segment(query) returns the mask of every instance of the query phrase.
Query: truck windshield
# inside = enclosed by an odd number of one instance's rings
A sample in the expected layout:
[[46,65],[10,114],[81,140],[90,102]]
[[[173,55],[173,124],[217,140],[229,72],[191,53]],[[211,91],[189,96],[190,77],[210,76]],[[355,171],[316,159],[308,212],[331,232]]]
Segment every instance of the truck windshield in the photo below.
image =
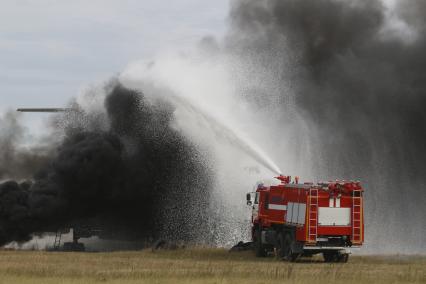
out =
[[257,192],[256,191],[255,196],[254,204],[258,204],[259,196],[259,192]]

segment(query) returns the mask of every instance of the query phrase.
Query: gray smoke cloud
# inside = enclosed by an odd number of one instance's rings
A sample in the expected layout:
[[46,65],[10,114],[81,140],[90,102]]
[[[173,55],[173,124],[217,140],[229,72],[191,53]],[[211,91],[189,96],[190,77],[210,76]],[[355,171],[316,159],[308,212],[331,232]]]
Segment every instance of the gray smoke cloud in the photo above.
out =
[[28,133],[26,128],[22,126],[19,113],[11,110],[0,116],[0,180],[11,179],[21,180],[30,177],[40,168],[48,163],[49,157],[52,153],[51,147],[42,145],[36,147],[32,146],[22,146],[25,139],[28,139]]
[[[391,12],[405,29],[413,35],[409,40],[401,31],[392,33],[389,28],[389,10],[379,1],[297,0],[282,0],[254,1],[234,1],[230,15],[231,27],[226,43],[229,51],[244,60],[254,73],[267,71],[268,77],[267,82],[241,93],[254,104],[274,106],[275,110],[286,112],[293,111],[309,127],[305,130],[315,154],[308,157],[312,172],[318,179],[333,179],[340,178],[361,180],[366,188],[366,235],[368,248],[377,252],[418,252],[426,240],[426,212],[424,205],[426,201],[426,178],[424,174],[426,167],[426,111],[426,33],[425,24],[426,6],[424,1],[399,1]],[[291,122],[281,119],[283,125]]]

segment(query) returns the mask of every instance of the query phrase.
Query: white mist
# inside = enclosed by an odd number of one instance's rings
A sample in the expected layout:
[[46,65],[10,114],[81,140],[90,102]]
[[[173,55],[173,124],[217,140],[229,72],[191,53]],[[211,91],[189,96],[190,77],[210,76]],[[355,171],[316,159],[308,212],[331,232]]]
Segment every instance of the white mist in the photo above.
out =
[[[150,62],[136,62],[129,65],[120,77],[120,81],[127,87],[139,89],[149,98],[154,99],[159,96],[173,103],[176,108],[173,126],[199,147],[201,152],[206,153],[208,166],[214,169],[214,190],[210,204],[216,244],[220,246],[229,246],[240,240],[247,240],[249,236],[250,219],[250,211],[246,204],[245,193],[252,191],[256,183],[261,180],[268,183],[274,182],[273,177],[281,173],[294,175],[305,174],[299,171],[304,162],[293,149],[296,143],[300,149],[302,143],[292,135],[300,126],[294,124],[295,119],[289,119],[289,125],[276,125],[276,115],[287,115],[295,117],[293,112],[276,114],[278,110],[271,109],[269,105],[263,105],[253,108],[244,95],[244,89],[254,83],[249,81],[255,76],[243,76],[242,64],[234,57],[223,55],[195,52],[194,56],[169,53],[161,56]],[[272,90],[271,85],[267,85],[267,91]],[[289,104],[289,110],[293,105]]]

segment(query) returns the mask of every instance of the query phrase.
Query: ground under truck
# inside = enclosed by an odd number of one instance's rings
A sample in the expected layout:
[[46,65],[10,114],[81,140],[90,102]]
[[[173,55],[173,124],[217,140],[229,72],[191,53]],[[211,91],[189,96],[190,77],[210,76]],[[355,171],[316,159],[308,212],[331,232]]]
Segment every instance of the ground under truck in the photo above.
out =
[[278,185],[270,186],[258,185],[255,192],[247,193],[247,204],[252,207],[252,240],[256,255],[262,257],[273,253],[282,259],[293,261],[302,256],[311,256],[322,252],[325,262],[347,262],[350,252],[350,248],[359,247],[363,244],[364,238],[363,189],[359,182],[348,181],[321,182],[316,184],[310,183],[300,183],[297,177],[292,181],[290,176],[282,176],[277,177],[282,183]]

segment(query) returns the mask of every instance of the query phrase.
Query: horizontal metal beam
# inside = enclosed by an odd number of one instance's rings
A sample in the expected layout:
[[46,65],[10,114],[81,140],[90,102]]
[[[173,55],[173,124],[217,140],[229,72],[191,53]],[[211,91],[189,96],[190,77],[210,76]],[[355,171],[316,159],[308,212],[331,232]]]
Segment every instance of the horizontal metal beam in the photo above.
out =
[[49,113],[64,112],[71,111],[75,109],[69,108],[18,108],[17,111],[20,112],[38,112]]
[[316,246],[305,246],[304,245],[303,250],[310,251],[308,250],[317,251],[334,250],[336,250],[345,253],[351,254],[351,249],[357,247],[350,247],[352,248],[344,247],[338,247]]

